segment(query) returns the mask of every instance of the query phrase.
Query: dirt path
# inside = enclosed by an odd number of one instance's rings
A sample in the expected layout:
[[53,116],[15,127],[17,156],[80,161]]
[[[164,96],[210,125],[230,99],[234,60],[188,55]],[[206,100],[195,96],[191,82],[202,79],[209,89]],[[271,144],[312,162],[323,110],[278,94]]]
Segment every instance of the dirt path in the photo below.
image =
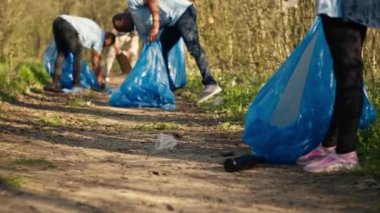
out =
[[[107,106],[107,95],[98,93],[91,93],[82,98],[72,98],[62,95],[32,93],[24,97],[17,103],[0,103],[0,175],[7,177],[19,177],[22,182],[21,187],[15,188],[0,186],[0,212],[245,212],[375,212],[380,210],[380,191],[371,178],[355,175],[312,175],[304,173],[298,166],[261,166],[253,170],[231,174],[224,172],[221,163],[225,159],[219,154],[224,150],[232,150],[237,155],[248,151],[241,143],[241,128],[222,128],[223,119],[200,113],[196,107],[179,97],[177,111],[171,112],[148,109],[128,109],[112,108]],[[154,152],[155,142],[159,133],[174,134],[181,140],[174,150],[165,152]]]

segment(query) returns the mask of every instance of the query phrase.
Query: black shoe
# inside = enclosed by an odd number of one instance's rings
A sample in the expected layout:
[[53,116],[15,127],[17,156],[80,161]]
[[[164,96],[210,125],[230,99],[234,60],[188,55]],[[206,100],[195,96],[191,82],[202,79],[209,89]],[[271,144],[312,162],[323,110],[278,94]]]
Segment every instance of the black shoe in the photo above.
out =
[[247,170],[252,168],[257,164],[261,163],[265,163],[265,159],[264,158],[253,155],[241,155],[243,156],[238,156],[240,157],[226,159],[224,162],[224,168],[226,172],[231,172],[229,173],[236,172],[242,170]]
[[61,88],[60,84],[55,84],[54,83],[44,86],[44,88],[42,88],[46,91],[48,91],[57,93],[62,92],[62,88]]

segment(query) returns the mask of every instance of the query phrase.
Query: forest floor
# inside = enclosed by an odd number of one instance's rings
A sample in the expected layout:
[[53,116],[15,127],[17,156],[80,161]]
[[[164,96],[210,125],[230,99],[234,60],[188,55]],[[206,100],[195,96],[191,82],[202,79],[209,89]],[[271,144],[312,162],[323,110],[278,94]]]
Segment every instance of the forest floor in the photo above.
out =
[[[302,168],[294,165],[260,165],[251,170],[235,173],[225,173],[222,164],[227,152],[237,155],[248,153],[248,148],[241,142],[242,126],[225,125],[225,118],[201,112],[198,106],[182,96],[177,97],[177,109],[173,112],[167,112],[156,109],[113,108],[108,106],[106,93],[89,92],[78,97],[50,93],[38,92],[25,95],[15,103],[0,102],[0,212],[250,212],[380,212],[380,188],[376,180],[368,176],[356,174],[332,174],[314,175],[303,172]],[[173,150],[157,151],[154,146],[160,133],[172,135],[179,141]],[[119,77],[114,80],[113,84],[118,84],[123,79]]]

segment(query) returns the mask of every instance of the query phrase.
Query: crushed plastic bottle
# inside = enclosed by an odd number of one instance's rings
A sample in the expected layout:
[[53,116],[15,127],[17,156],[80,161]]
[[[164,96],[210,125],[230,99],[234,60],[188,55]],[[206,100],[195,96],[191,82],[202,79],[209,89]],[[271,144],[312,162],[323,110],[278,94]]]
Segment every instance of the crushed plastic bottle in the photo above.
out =
[[166,134],[160,133],[158,137],[155,145],[155,149],[156,151],[165,150],[172,150],[177,145],[178,141],[178,140],[175,139],[173,135]]

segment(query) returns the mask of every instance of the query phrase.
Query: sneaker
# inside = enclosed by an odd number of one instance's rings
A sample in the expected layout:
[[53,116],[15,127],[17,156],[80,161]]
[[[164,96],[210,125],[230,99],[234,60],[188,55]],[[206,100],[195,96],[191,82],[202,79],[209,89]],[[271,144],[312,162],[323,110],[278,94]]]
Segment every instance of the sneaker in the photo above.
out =
[[74,94],[72,95],[76,94],[80,94],[85,91],[87,90],[83,88],[78,86],[75,86],[71,89],[63,89],[62,91],[66,94]]
[[303,166],[312,162],[317,161],[331,153],[335,151],[335,146],[333,147],[327,147],[329,148],[322,147],[321,145],[319,146],[307,154],[303,156],[300,157],[296,162],[296,164],[301,165]]
[[200,104],[208,100],[214,96],[222,92],[221,86],[220,88],[217,84],[212,84],[210,85],[206,85],[203,90],[201,97],[198,101],[197,103]]
[[326,156],[320,160],[306,165],[304,168],[305,171],[313,173],[333,172],[346,171],[351,171],[356,169],[360,166],[359,165],[357,154],[356,152],[352,152],[344,154],[338,154],[334,152]]

